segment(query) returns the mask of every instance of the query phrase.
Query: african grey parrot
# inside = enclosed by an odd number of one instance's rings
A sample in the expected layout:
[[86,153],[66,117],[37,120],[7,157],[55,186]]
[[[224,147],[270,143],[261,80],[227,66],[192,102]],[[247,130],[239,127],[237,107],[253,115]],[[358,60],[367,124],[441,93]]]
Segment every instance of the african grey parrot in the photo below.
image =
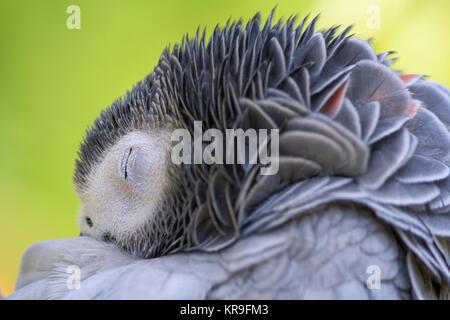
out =
[[[82,202],[80,218],[82,237],[47,241],[32,245],[24,255],[16,292],[9,298],[16,299],[340,299],[448,299],[450,276],[450,90],[416,75],[405,75],[391,69],[391,53],[375,54],[369,43],[334,28],[321,32],[315,31],[316,20],[297,23],[295,18],[273,24],[271,14],[265,24],[257,15],[244,26],[241,21],[215,29],[208,41],[201,33],[164,52],[152,74],[99,116],[82,145],[75,175],[75,185]],[[193,120],[201,120],[205,128],[279,129],[279,172],[275,175],[260,175],[261,166],[247,163],[230,165],[202,164],[174,166],[168,162],[164,133],[180,126],[193,132]],[[74,266],[80,269],[81,287],[73,288],[67,284]]]

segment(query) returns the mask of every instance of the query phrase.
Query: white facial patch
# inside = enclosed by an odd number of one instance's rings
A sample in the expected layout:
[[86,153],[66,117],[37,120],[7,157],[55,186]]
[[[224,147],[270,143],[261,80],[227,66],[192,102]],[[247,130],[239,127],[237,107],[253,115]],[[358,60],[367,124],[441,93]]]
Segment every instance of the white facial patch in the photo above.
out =
[[170,160],[169,153],[170,142],[169,135],[164,132],[149,132],[135,131],[126,135],[107,152],[101,162],[90,175],[88,189],[79,195],[82,203],[79,219],[82,234],[102,240],[106,236],[117,240],[124,239],[150,220],[161,204],[168,184],[167,166]]

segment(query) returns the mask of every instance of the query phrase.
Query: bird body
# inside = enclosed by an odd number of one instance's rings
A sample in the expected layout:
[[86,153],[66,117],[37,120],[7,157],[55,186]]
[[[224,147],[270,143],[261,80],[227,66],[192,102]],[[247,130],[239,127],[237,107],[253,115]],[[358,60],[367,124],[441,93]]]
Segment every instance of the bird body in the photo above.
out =
[[[15,298],[81,298],[198,299],[216,298],[319,299],[370,299],[449,298],[450,266],[450,93],[447,88],[414,75],[403,75],[390,69],[390,53],[376,55],[369,43],[334,28],[321,32],[314,31],[316,21],[296,23],[294,18],[273,24],[271,15],[263,26],[258,15],[244,26],[240,21],[215,30],[208,41],[201,35],[164,52],[154,72],[98,118],[82,145],[75,175],[76,189],[82,200],[81,231],[86,237],[49,241],[32,246],[25,254]],[[202,121],[203,127],[224,132],[229,128],[279,130],[278,172],[274,175],[261,175],[262,166],[248,162],[231,164],[174,164],[170,162],[170,132],[179,127],[194,133],[194,121]],[[78,265],[81,271],[81,289],[67,289],[67,266]]]
[[[87,237],[51,241],[30,249],[31,255],[25,257],[24,263],[35,263],[36,255],[47,257],[46,247],[56,245],[65,249],[50,263],[49,274],[43,277],[45,285],[25,276],[18,284],[27,290],[18,290],[13,297],[18,299],[31,297],[42,299],[55,298],[78,299],[247,299],[402,299],[411,297],[411,289],[406,268],[406,257],[391,231],[374,219],[368,211],[349,205],[319,207],[320,214],[312,214],[293,223],[259,234],[254,234],[217,253],[190,252],[146,260],[129,258],[114,246]],[[75,263],[81,267],[82,284],[79,290],[67,289],[67,268]],[[367,285],[367,268],[371,265],[378,265],[382,271],[380,289],[368,290]],[[40,288],[33,292],[33,286]]]

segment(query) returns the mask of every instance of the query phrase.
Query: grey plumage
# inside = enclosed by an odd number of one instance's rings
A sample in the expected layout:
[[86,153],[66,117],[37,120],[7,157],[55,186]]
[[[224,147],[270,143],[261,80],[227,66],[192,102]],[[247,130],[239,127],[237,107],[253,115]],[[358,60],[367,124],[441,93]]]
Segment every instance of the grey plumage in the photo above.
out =
[[[25,271],[19,281],[19,290],[11,297],[15,299],[31,298],[100,299],[257,299],[265,298],[270,299],[365,299],[372,298],[399,299],[411,297],[411,288],[406,270],[405,257],[393,234],[367,210],[350,205],[320,206],[308,212],[305,218],[283,226],[243,237],[233,245],[223,249],[218,253],[192,252],[175,254],[147,260],[135,259],[119,251],[115,246],[86,237],[50,241],[31,248],[24,258],[24,265],[40,256],[48,256],[48,247],[64,248],[56,255],[44,260],[53,267],[45,274],[41,271],[38,282]],[[381,267],[381,290],[367,290],[366,277],[366,267],[375,263]],[[67,267],[75,263],[81,267],[82,284],[80,290],[68,290],[67,285]]]
[[[354,293],[363,298],[443,297],[450,281],[449,259],[450,223],[450,142],[448,110],[450,106],[450,95],[446,88],[418,77],[411,81],[388,67],[392,62],[390,53],[376,55],[367,42],[348,35],[349,29],[339,34],[336,27],[323,32],[315,32],[316,18],[309,25],[305,19],[297,25],[295,18],[273,24],[273,14],[262,26],[258,14],[245,25],[239,22],[215,29],[207,42],[200,32],[194,39],[185,38],[180,45],[165,51],[152,74],[100,115],[81,146],[75,177],[76,189],[83,190],[88,182],[88,176],[105,152],[129,131],[151,128],[185,128],[193,132],[193,120],[201,120],[205,129],[248,128],[280,128],[280,170],[277,176],[260,176],[260,165],[184,165],[180,171],[174,171],[176,187],[167,197],[158,215],[157,225],[149,222],[126,240],[115,244],[127,251],[144,258],[164,257],[136,262],[126,260],[124,265],[108,271],[118,281],[116,286],[99,293],[99,281],[107,273],[100,273],[84,280],[89,289],[79,296],[61,289],[53,297],[98,297],[187,298],[349,298]],[[365,268],[373,261],[382,264],[384,291],[369,291],[365,285]],[[170,283],[161,283],[162,289],[133,288],[139,272],[149,276],[144,282],[150,284],[154,270],[174,276]],[[306,284],[315,267],[325,267],[321,278],[314,278]],[[180,287],[179,281],[187,281],[194,290],[190,293]],[[336,242],[326,234],[336,229]],[[326,274],[337,273],[335,284]],[[121,296],[119,290],[129,292],[131,296]],[[113,257],[119,253],[108,247]]]

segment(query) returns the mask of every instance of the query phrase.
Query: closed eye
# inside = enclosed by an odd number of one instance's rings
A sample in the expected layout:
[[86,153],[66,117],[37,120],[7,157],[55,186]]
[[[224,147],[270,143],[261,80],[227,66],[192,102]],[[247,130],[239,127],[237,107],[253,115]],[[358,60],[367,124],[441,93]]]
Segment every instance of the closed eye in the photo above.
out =
[[130,159],[133,149],[131,146],[129,149],[125,151],[121,161],[120,168],[121,173],[124,178],[127,179],[129,174],[130,163]]

